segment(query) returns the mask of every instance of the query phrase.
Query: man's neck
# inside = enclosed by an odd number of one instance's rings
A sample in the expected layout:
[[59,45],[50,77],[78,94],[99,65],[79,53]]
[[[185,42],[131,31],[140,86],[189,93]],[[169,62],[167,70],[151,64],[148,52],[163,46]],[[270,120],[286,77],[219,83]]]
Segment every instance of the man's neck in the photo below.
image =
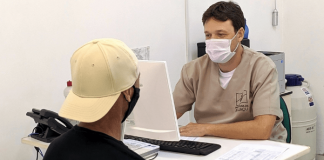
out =
[[121,138],[121,123],[125,115],[127,109],[128,103],[124,96],[124,92],[120,94],[120,95],[115,103],[111,108],[108,113],[100,119],[94,122],[90,123],[88,123],[80,122],[78,126],[86,128],[95,131],[101,132],[110,136],[118,140],[122,139]]
[[221,71],[225,73],[228,72],[229,72],[235,69],[240,64],[242,57],[242,56],[244,49],[242,46],[243,45],[239,45],[237,49],[236,53],[228,62],[221,64],[222,63],[218,63],[218,65]]
[[110,136],[118,140],[120,140],[121,136],[121,121],[113,122],[112,121],[108,122],[102,121],[101,120],[91,123],[87,123],[81,122],[77,125],[94,131],[101,132]]

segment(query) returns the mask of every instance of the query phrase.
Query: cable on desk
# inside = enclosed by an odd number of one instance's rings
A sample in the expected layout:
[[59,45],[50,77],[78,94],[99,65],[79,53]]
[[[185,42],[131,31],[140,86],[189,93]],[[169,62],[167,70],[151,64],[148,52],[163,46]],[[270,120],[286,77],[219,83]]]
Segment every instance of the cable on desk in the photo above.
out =
[[36,160],[38,160],[38,152],[36,152]]
[[34,127],[34,129],[32,131],[32,133],[35,133],[35,129],[38,128],[41,129],[41,133],[36,133],[42,135],[44,133],[44,129],[41,127],[38,126]]
[[39,153],[40,153],[43,158],[44,156],[42,152],[41,149],[39,149]]
[[36,160],[38,160],[38,154],[39,154],[43,157],[44,157],[42,152],[39,147],[33,147],[36,149],[37,153],[37,155]]
[[30,137],[32,135],[38,135],[38,133],[32,133],[27,136]]
[[[40,148],[38,147],[34,147],[36,150],[36,160],[38,160],[38,154],[39,154],[43,157],[44,157],[42,152]],[[32,133],[27,136],[30,137],[32,135],[37,135],[40,133],[36,133],[34,132],[36,128],[40,128],[42,131],[43,133],[43,129],[41,127],[37,127],[37,125],[32,131]],[[43,134],[42,132],[41,134]]]
[[152,159],[148,159],[148,160],[152,160],[156,158],[158,155],[158,153],[156,153],[154,157]]

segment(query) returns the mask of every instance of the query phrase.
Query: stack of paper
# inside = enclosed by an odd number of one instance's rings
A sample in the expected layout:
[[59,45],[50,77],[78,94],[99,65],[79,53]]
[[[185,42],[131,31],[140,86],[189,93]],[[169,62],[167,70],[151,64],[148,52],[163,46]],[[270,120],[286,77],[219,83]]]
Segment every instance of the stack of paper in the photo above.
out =
[[199,137],[191,137],[181,136],[180,139],[183,140],[193,141],[197,141]]
[[288,149],[289,148],[283,147],[267,145],[249,144],[240,144],[225,154],[215,160],[273,160]]

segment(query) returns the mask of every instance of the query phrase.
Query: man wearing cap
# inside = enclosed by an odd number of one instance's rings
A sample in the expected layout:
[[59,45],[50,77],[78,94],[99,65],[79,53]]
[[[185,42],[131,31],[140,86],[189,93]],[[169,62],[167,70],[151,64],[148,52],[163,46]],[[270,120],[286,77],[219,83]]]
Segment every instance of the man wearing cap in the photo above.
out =
[[221,1],[210,6],[204,13],[202,18],[206,42],[206,55],[203,56],[184,65],[182,70],[181,77],[176,86],[174,92],[174,101],[178,118],[182,116],[185,112],[191,110],[195,102],[194,115],[197,123],[191,123],[181,128],[179,133],[183,136],[214,136],[235,139],[267,139],[284,142],[286,141],[287,134],[286,130],[281,123],[283,119],[283,115],[279,103],[279,93],[278,76],[276,67],[272,60],[264,55],[240,44],[244,35],[244,26],[245,28],[244,16],[240,6],[231,1],[227,2]]
[[121,135],[121,124],[132,111],[139,97],[139,75],[137,65],[137,59],[133,52],[121,41],[113,39],[98,39],[89,42],[84,45],[75,52],[70,60],[73,85],[71,91],[64,102],[59,113],[60,116],[79,121],[80,123],[64,134],[54,140],[50,145],[44,157],[44,160],[88,160],[92,159],[96,160],[119,159],[144,159],[132,151],[120,141]]

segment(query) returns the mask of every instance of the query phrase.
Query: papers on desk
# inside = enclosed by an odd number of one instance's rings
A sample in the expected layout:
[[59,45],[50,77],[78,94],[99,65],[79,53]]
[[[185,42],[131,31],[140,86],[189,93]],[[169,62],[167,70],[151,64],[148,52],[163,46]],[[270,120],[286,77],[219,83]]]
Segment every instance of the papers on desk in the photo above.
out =
[[145,159],[147,159],[147,158],[157,154],[159,150],[160,147],[159,146],[148,143],[143,142],[135,140],[129,139],[124,139],[123,142],[128,148],[132,150]]
[[269,145],[248,144],[247,144],[240,144],[225,154],[215,160],[273,160],[288,149],[289,148]]
[[197,141],[198,139],[198,137],[190,137],[180,136],[180,139],[183,140],[193,141]]
[[151,144],[135,140],[129,139],[124,139],[123,142],[127,147],[134,151],[135,150],[139,150],[137,149],[143,148],[147,146],[151,145]]

